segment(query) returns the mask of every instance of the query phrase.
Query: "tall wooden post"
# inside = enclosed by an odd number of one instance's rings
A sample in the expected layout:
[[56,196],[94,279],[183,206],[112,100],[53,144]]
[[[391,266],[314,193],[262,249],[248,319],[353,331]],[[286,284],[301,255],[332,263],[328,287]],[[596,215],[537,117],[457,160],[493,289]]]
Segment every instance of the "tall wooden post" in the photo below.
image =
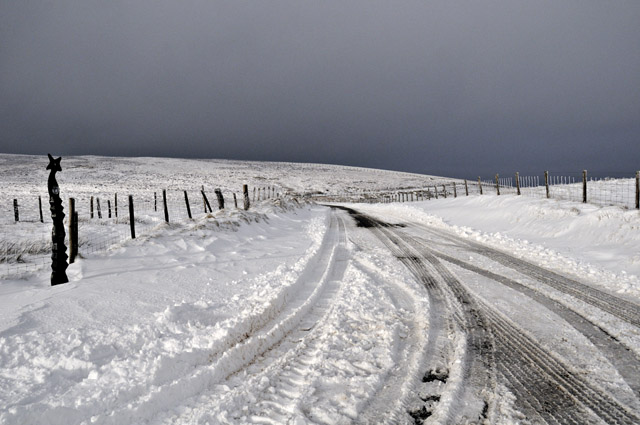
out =
[[60,165],[61,157],[55,159],[48,153],[49,163],[46,169],[50,170],[48,181],[48,186],[50,209],[53,223],[52,236],[52,261],[51,286],[69,282],[66,272],[68,266],[65,242],[64,215],[61,198],[59,197],[60,190],[55,177],[57,171],[63,171]]
[[107,200],[108,212],[108,218],[112,218],[112,214],[111,203],[109,199]]
[[519,172],[516,172],[515,175],[516,181],[517,195],[521,195],[520,185],[520,181]]
[[544,172],[545,182],[546,194],[546,198],[550,198],[549,183],[549,172],[547,171]]
[[154,211],[157,212],[157,192],[154,192]]
[[19,222],[19,212],[18,201],[17,199],[13,199],[13,203],[14,215],[15,222]]
[[236,198],[236,194],[234,191],[233,195],[234,205],[236,209],[238,208],[237,197]]
[[185,202],[188,215],[188,218],[191,219],[192,219],[192,215],[191,213],[190,206],[188,198],[187,192],[185,189],[184,194]]
[[434,184],[434,187],[435,199],[438,199],[438,193],[437,188]]
[[499,197],[500,193],[499,180],[499,176],[497,173],[495,176],[496,188],[497,194]]
[[[245,211],[249,209],[250,205],[249,198],[248,185],[244,183],[243,187],[244,205],[244,209]],[[255,187],[254,189],[254,194],[255,192]]]
[[466,196],[469,196],[468,186],[467,179],[465,179],[464,182],[465,186],[465,190]]
[[134,239],[136,238],[135,229],[134,203],[132,195],[128,195],[129,205],[129,214],[130,224],[131,238]]
[[99,219],[102,219],[101,209],[100,205],[99,198],[96,198],[96,204],[98,216]]
[[587,170],[583,170],[582,175],[583,173],[583,203],[587,203]]
[[117,193],[115,193],[114,196],[114,210],[115,216],[117,219],[118,215],[118,210]]
[[44,222],[43,219],[42,205],[41,196],[38,196],[39,210],[40,222],[42,223]]
[[169,223],[169,218],[167,201],[166,196],[166,191],[164,188],[162,192],[163,200],[164,212],[165,222]]
[[94,198],[92,195],[90,198],[90,218],[93,219],[94,217]]
[[454,181],[453,186],[454,198],[457,198],[457,191],[456,184]]
[[483,193],[481,178],[480,176],[479,175],[478,180],[479,192],[481,196]]

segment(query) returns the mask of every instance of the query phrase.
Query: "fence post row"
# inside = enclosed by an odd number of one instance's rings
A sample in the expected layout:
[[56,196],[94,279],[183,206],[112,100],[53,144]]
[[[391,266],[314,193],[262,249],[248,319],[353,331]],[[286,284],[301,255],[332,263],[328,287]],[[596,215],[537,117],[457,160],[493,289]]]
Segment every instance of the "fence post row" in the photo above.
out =
[[214,190],[215,193],[217,198],[219,209],[220,210],[224,209],[224,199],[221,190],[218,188]]
[[587,203],[587,170],[583,170],[583,203]]
[[519,172],[516,172],[515,175],[516,181],[517,195],[521,195],[520,184]]
[[75,210],[75,198],[69,198],[69,221],[68,226],[69,232],[69,264],[74,263],[77,252],[77,246],[78,248],[77,239],[77,214]]
[[[248,185],[244,183],[243,187],[244,205],[244,209],[245,211],[249,209],[250,205],[249,198]],[[254,189],[254,194],[255,194],[255,187]],[[255,199],[255,195],[254,195],[254,199]]]
[[635,205],[636,209],[640,209],[640,171],[636,171],[635,180],[636,178],[636,192]]
[[162,192],[164,209],[165,222],[169,222],[168,208],[167,203],[166,195],[166,191],[164,188]]
[[190,206],[188,198],[187,192],[185,189],[184,194],[185,202],[188,215],[188,218],[191,219],[192,219],[192,215],[191,213]]
[[134,207],[132,194],[128,196],[129,202],[129,212],[130,226],[132,240],[136,238],[135,231],[135,226]]
[[18,200],[14,198],[13,202],[14,216],[15,222],[19,222],[19,217]]
[[42,205],[41,196],[38,196],[39,208],[40,222],[42,223],[44,222],[43,219]]
[[544,172],[545,182],[546,194],[546,198],[550,198],[549,185],[549,172],[547,171]]

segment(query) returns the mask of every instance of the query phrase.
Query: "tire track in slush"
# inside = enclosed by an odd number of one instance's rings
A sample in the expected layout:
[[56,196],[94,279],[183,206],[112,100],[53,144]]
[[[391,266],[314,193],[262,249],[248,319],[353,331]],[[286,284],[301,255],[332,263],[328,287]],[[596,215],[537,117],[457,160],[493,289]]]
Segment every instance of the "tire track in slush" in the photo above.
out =
[[[468,305],[467,316],[483,318],[474,322],[478,327],[465,328],[469,333],[480,335],[476,340],[491,344],[491,349],[482,350],[472,344],[468,346],[471,355],[483,357],[492,356],[500,376],[516,396],[516,405],[530,418],[536,418],[547,423],[570,424],[594,423],[601,420],[607,423],[634,424],[640,422],[637,414],[611,397],[603,390],[585,378],[573,372],[570,366],[555,355],[541,347],[534,339],[504,316],[479,299],[475,299],[456,277],[448,270],[429,247],[394,227],[358,213],[352,210],[352,215],[362,226],[378,229],[376,233],[385,237],[413,261],[422,261],[429,265],[421,270],[415,268],[411,269],[421,281],[443,282],[454,297],[461,305]],[[424,276],[425,271],[430,272],[431,267],[436,273],[428,277]]]

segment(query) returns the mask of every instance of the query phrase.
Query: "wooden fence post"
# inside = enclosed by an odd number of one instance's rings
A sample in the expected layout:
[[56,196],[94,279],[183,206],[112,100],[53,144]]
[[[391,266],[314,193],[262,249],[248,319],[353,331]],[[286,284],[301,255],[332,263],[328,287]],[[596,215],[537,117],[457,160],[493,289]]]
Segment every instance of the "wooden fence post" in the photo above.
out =
[[[201,192],[203,197],[203,201],[204,205],[205,213],[209,212],[210,214],[212,211],[212,210],[209,202],[203,189]],[[208,212],[207,210],[208,207]]]
[[234,205],[237,210],[238,206],[237,199],[235,191],[233,194],[234,204]]
[[443,195],[446,200],[447,197],[446,185],[444,185],[443,183]]
[[77,233],[75,233],[76,227],[74,223],[76,215],[75,208],[75,198],[69,198],[69,220],[68,224],[69,242],[69,264],[74,263],[76,255],[76,251],[74,251],[74,246],[77,250]]
[[157,192],[154,192],[154,211],[157,212]]
[[454,181],[453,186],[454,198],[457,198],[457,191],[456,184]]
[[583,170],[582,175],[583,173],[583,203],[587,203],[587,170]]
[[464,182],[465,186],[465,190],[466,196],[469,196],[468,186],[467,179],[465,179]]
[[546,198],[550,198],[549,183],[549,172],[547,171],[544,172],[545,182],[546,194]]
[[99,198],[96,198],[96,202],[98,218],[101,219],[102,219],[101,209],[100,205]]
[[117,197],[117,193],[115,193],[114,198],[114,210],[115,216],[117,219],[118,215],[118,206]]
[[495,176],[496,188],[498,197],[500,194],[499,180],[499,176],[497,173]]
[[93,219],[94,217],[94,198],[92,195],[90,198],[90,218]]
[[107,202],[108,210],[108,218],[112,218],[112,213],[110,200],[108,198]]
[[478,183],[480,196],[481,194],[482,196],[483,192],[481,180],[481,178],[479,175],[478,179]]
[[[248,185],[244,183],[243,187],[244,205],[244,209],[245,211],[249,209],[250,205],[249,198]],[[254,194],[255,192],[255,187],[254,189]]]
[[187,192],[185,189],[184,194],[185,202],[188,215],[189,219],[192,219],[192,215],[191,213],[190,206],[188,198]]
[[253,190],[253,202],[257,201],[256,200],[256,187],[254,187]]
[[438,199],[438,195],[437,188],[434,184],[434,187],[435,199]]
[[43,223],[43,218],[42,205],[41,196],[38,196],[39,208],[40,222]]
[[224,199],[222,194],[221,189],[218,188],[214,190],[217,198],[219,209],[220,210],[224,209]]
[[519,172],[516,172],[515,175],[516,181],[517,195],[521,195],[520,184]]
[[128,195],[129,205],[129,212],[130,226],[132,240],[136,238],[135,231],[135,227],[134,206],[133,199],[132,195]]
[[18,200],[14,198],[13,202],[14,216],[15,222],[19,222],[19,217]]
[[635,205],[636,209],[640,209],[640,171],[636,171],[635,180],[636,178],[636,190]]
[[167,201],[166,196],[166,191],[167,190],[163,189],[162,194],[163,198],[164,214],[165,218],[165,222],[169,223],[169,218]]

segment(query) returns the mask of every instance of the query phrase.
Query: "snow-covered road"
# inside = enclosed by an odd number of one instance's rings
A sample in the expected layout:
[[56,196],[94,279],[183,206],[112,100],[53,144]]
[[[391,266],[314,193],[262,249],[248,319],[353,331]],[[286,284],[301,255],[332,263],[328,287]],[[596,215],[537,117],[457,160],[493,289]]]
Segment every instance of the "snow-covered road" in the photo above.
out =
[[621,295],[573,271],[559,270],[558,261],[545,264],[473,236],[417,210],[391,206],[352,205],[336,208],[308,205],[295,208],[258,207],[255,213],[227,213],[157,227],[152,234],[122,244],[105,254],[91,254],[68,269],[72,284],[50,287],[45,275],[1,282],[0,297],[0,424],[174,424],[263,423],[273,424],[410,423],[568,423],[640,423],[640,307],[625,285]]

